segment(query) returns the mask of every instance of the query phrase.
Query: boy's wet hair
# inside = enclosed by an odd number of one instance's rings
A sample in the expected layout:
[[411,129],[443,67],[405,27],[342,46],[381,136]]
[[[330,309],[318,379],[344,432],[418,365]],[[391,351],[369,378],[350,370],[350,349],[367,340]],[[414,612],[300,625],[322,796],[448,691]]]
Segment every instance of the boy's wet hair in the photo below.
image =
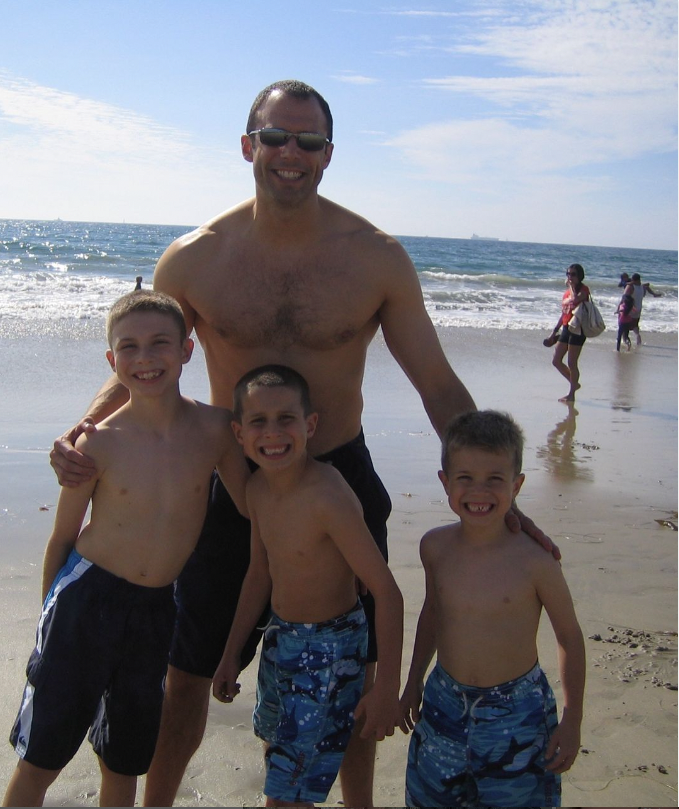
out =
[[442,437],[442,454],[441,458],[442,470],[447,473],[450,457],[457,449],[480,449],[493,453],[507,452],[511,455],[516,475],[521,472],[524,441],[523,432],[509,414],[491,410],[467,412],[453,419],[446,428]]
[[302,407],[305,417],[313,413],[308,384],[302,375],[288,366],[272,364],[255,368],[244,375],[236,385],[234,390],[233,411],[235,419],[240,422],[242,418],[244,397],[259,386],[268,388],[281,387],[293,389],[299,393]]
[[117,300],[110,309],[107,320],[107,339],[110,347],[112,347],[112,332],[114,328],[124,317],[136,312],[149,312],[167,315],[174,320],[178,328],[182,344],[187,336],[186,326],[182,309],[177,301],[172,297],[164,293],[151,290],[138,290],[127,294]]

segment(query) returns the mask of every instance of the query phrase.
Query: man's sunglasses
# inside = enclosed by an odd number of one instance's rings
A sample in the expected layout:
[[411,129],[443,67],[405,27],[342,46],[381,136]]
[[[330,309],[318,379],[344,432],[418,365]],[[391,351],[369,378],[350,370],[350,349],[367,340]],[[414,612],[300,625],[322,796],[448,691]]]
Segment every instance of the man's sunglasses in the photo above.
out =
[[295,138],[300,149],[311,152],[323,150],[330,142],[323,134],[303,132],[304,133],[293,133],[285,130],[274,128],[264,128],[248,132],[249,136],[258,135],[261,143],[266,146],[277,148],[286,144],[290,138]]

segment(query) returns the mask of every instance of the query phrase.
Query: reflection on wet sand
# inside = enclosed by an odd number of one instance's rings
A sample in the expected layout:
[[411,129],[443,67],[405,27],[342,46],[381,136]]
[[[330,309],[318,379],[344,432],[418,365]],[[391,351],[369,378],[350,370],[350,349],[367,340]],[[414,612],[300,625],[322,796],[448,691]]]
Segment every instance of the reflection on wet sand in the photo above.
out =
[[589,482],[593,481],[593,472],[589,462],[590,456],[578,457],[576,451],[577,446],[589,452],[596,447],[578,445],[574,440],[576,429],[576,419],[579,414],[573,402],[567,402],[568,412],[566,417],[556,424],[555,428],[549,432],[545,445],[538,447],[536,451],[536,457],[544,462],[546,470],[556,478]]

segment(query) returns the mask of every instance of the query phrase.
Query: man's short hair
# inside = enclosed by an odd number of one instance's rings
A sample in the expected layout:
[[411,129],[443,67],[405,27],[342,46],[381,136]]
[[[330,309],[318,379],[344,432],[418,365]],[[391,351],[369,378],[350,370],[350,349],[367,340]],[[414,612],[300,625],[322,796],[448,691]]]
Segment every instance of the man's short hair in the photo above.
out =
[[509,414],[491,410],[484,411],[471,411],[454,418],[445,429],[442,438],[442,453],[441,458],[442,470],[447,473],[450,457],[457,449],[480,449],[493,453],[507,452],[511,455],[516,475],[521,472],[524,441],[523,431]]
[[635,281],[641,281],[641,277],[639,273],[634,273],[632,276],[632,280]]
[[183,312],[179,304],[173,297],[161,292],[150,290],[136,290],[121,297],[112,305],[107,318],[107,336],[108,344],[112,349],[112,333],[115,326],[127,315],[137,312],[151,312],[167,315],[174,320],[179,330],[180,339],[182,343],[188,337]]
[[240,422],[242,418],[244,397],[259,386],[268,388],[281,387],[289,388],[298,392],[305,417],[313,413],[308,384],[302,375],[288,366],[273,364],[258,367],[246,373],[234,387],[233,411],[235,419]]
[[298,80],[292,79],[276,81],[265,88],[256,96],[251,108],[246,127],[246,134],[258,129],[258,115],[261,108],[275,91],[301,100],[316,99],[320,106],[326,121],[326,137],[331,142],[333,137],[333,118],[328,103],[313,87]]

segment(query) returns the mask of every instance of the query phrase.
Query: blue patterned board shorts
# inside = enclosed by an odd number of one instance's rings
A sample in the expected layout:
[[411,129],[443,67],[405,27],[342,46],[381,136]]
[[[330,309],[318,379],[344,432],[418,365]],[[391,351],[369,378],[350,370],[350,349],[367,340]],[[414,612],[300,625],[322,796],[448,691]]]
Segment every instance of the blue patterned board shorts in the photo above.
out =
[[274,799],[292,802],[324,802],[337,776],[354,724],[354,711],[361,697],[364,682],[368,637],[367,621],[360,602],[350,611],[336,618],[316,624],[287,623],[274,615],[265,630],[257,684],[257,701],[253,718],[255,734],[270,744],[266,753],[266,776],[264,793]]
[[437,663],[426,683],[420,720],[414,729],[409,748],[406,782],[406,804],[410,807],[529,807],[560,806],[561,778],[545,769],[545,752],[549,738],[558,724],[554,695],[538,663],[522,677],[487,689],[460,684]]

